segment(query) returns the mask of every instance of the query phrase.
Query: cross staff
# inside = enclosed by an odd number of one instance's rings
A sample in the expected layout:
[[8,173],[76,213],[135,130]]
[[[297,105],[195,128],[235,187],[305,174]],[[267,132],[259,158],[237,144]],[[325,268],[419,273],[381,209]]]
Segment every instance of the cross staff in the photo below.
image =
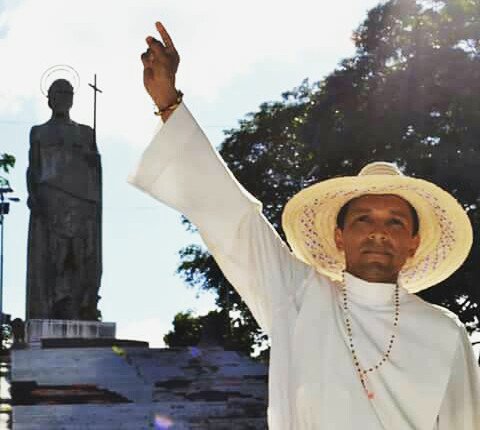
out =
[[96,137],[96,100],[97,92],[103,93],[102,92],[97,86],[97,81],[96,74],[94,74],[94,83],[92,84],[89,83],[89,85],[94,91],[94,123],[93,127],[94,137],[94,141],[95,145],[97,144]]

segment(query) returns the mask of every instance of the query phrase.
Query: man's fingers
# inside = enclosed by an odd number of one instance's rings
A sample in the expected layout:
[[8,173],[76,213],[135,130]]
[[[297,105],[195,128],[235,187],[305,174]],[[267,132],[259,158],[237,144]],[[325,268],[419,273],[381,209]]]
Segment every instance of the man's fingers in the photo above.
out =
[[149,53],[147,52],[145,52],[141,54],[141,59],[144,66],[145,67],[150,67],[152,62],[152,60]]
[[164,53],[166,48],[163,44],[163,43],[156,39],[150,36],[148,37],[147,38],[147,43],[149,47],[149,48],[156,56],[160,56]]
[[160,46],[161,48],[165,48],[165,47],[162,42],[151,36],[146,37],[146,41],[150,49],[151,48],[156,46]]
[[171,48],[175,49],[175,47],[171,38],[169,34],[161,22],[156,22],[156,27],[161,36],[164,43],[167,48]]

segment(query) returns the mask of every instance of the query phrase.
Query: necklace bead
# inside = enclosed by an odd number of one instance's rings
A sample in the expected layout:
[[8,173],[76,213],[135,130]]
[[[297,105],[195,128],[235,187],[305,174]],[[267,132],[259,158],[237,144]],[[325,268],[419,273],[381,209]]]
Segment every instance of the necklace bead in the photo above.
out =
[[[362,384],[367,394],[369,399],[373,399],[375,393],[368,391],[366,382],[367,374],[378,369],[386,362],[390,355],[396,336],[394,332],[390,337],[389,344],[386,351],[378,363],[371,367],[363,369],[355,352],[355,348],[353,340],[353,334],[351,326],[351,321],[348,315],[348,303],[346,283],[343,272],[343,277],[341,286],[343,298],[343,311],[349,344],[355,366],[360,378]],[[399,288],[398,283],[395,288],[395,297],[394,301],[395,307],[395,312],[393,326],[397,328],[400,313]]]

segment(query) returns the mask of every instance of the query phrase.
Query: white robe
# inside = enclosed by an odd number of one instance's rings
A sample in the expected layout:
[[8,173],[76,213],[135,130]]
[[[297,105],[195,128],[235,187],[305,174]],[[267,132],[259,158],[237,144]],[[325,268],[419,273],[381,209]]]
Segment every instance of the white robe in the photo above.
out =
[[[183,103],[156,133],[129,182],[159,200],[183,213],[197,226],[202,237],[226,276],[238,291],[271,341],[268,420],[270,430],[310,429],[339,430],[480,430],[480,374],[465,328],[455,315],[447,310],[428,303],[400,288],[400,314],[397,335],[389,360],[376,371],[369,374],[369,387],[375,394],[375,399],[368,399],[356,372],[348,344],[338,287],[313,269],[295,258],[262,214],[261,204],[238,183],[207,139]],[[376,365],[387,347],[393,327],[393,285],[368,283],[347,275],[347,286],[354,340],[362,366]]]

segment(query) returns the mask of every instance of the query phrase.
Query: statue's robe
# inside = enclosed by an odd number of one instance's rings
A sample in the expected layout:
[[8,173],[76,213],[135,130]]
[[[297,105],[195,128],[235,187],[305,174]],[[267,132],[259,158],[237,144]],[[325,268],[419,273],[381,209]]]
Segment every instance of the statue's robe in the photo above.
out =
[[[197,227],[205,243],[226,276],[245,301],[263,330],[270,336],[269,398],[268,421],[271,430],[480,430],[480,373],[464,326],[452,312],[430,304],[400,287],[400,316],[394,345],[388,361],[373,373],[369,373],[368,384],[375,397],[368,398],[355,368],[345,328],[341,294],[339,286],[294,257],[262,214],[261,204],[238,183],[211,145],[185,106],[181,104],[158,131],[144,154],[136,171],[128,178],[131,183],[148,194],[185,214]],[[369,283],[346,275],[346,282],[356,350],[364,366],[377,364],[388,345],[393,326],[394,306],[394,286]]]
[[33,127],[30,134],[29,166],[27,173],[27,182],[29,193],[30,218],[28,248],[27,287],[27,318],[74,319],[96,320],[97,316],[97,305],[102,269],[101,241],[102,186],[101,163],[92,128],[70,121],[51,120],[44,124]]

